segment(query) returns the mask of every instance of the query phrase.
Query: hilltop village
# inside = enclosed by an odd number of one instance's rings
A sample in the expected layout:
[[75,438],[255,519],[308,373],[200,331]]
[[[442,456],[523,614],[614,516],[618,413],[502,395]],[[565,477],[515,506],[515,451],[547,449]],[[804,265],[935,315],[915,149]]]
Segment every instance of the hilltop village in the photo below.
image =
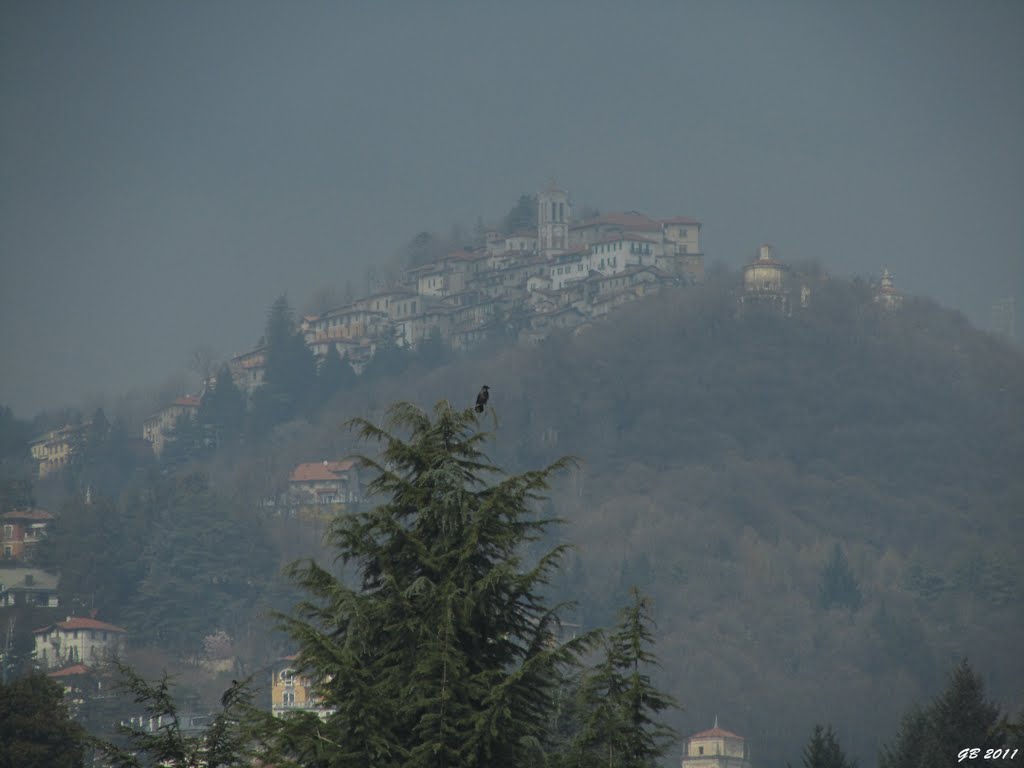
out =
[[[668,284],[687,284],[702,281],[705,268],[698,221],[682,216],[658,220],[637,212],[603,214],[584,220],[574,220],[568,193],[553,184],[537,195],[536,230],[520,230],[504,236],[496,231],[485,232],[477,246],[453,251],[434,261],[404,270],[395,286],[317,315],[303,317],[301,326],[307,344],[321,360],[332,345],[359,374],[381,346],[389,343],[401,348],[414,348],[426,339],[437,338],[454,351],[468,350],[495,334],[514,334],[522,341],[538,341],[556,329],[572,329],[605,315],[617,306],[653,292]],[[259,347],[232,359],[229,364],[237,385],[250,395],[263,382],[266,349]]]
[[[377,353],[384,348],[415,349],[427,341],[439,342],[454,352],[467,351],[495,336],[536,344],[554,331],[580,331],[623,304],[653,294],[666,287],[702,283],[705,267],[700,221],[682,215],[658,220],[636,211],[600,214],[575,220],[568,192],[553,183],[536,196],[536,227],[503,234],[493,230],[482,233],[480,242],[403,271],[392,286],[316,315],[305,315],[298,324],[305,343],[319,362],[325,360],[332,348],[355,373],[360,375]],[[742,289],[737,300],[737,313],[756,307],[788,315],[811,302],[812,283],[775,257],[770,245],[760,245],[755,259],[744,267]],[[38,435],[30,445],[42,478],[68,465],[89,424],[85,422]],[[144,422],[142,438],[155,455],[160,458],[169,435],[182,417],[196,418],[204,394],[185,394],[166,405]],[[231,358],[226,364],[236,386],[249,400],[265,381],[267,347],[263,344]],[[875,302],[888,310],[900,309],[902,300],[887,269],[875,289]]]

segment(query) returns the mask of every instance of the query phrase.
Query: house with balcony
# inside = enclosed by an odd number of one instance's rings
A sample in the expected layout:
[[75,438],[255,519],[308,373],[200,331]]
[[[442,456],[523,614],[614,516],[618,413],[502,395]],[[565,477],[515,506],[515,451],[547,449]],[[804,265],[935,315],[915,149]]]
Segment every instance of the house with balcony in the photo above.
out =
[[310,675],[299,671],[296,656],[292,655],[278,660],[271,666],[271,710],[274,717],[281,717],[291,712],[312,712],[324,718],[334,711],[324,706],[317,696],[314,689],[314,681]]
[[21,509],[7,512],[0,516],[0,555],[5,560],[14,560],[19,561],[30,560],[33,549],[46,535],[47,529],[54,519],[53,514],[37,509]]
[[30,441],[30,449],[32,457],[38,462],[39,479],[42,479],[66,467],[72,460],[82,445],[91,422],[87,421],[76,425],[66,425],[58,429],[52,430]]
[[359,482],[358,468],[354,460],[325,461],[305,463],[296,466],[289,477],[289,496],[292,504],[300,506],[323,506],[354,503],[359,501],[361,497]]

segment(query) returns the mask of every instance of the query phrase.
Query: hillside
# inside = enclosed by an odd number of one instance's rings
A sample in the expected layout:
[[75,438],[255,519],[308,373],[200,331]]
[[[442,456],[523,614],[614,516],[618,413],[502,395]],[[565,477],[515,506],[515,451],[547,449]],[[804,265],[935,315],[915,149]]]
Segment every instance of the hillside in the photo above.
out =
[[[554,509],[569,521],[562,534],[579,548],[561,589],[582,602],[580,619],[588,626],[605,623],[631,583],[638,583],[655,597],[665,684],[686,708],[674,721],[682,734],[706,727],[717,714],[726,726],[753,739],[758,765],[793,760],[814,721],[830,720],[862,764],[873,765],[878,742],[891,739],[903,710],[937,691],[954,659],[968,655],[1003,706],[1018,708],[1024,669],[1018,650],[1023,624],[1020,511],[1024,506],[1024,433],[1024,360],[1018,351],[970,327],[962,317],[925,300],[909,300],[901,313],[882,312],[863,283],[823,279],[815,286],[811,307],[788,319],[764,314],[736,318],[733,274],[719,272],[702,288],[680,290],[631,306],[573,336],[555,337],[535,348],[515,348],[354,391],[335,404],[319,426],[279,433],[284,452],[347,448],[347,437],[335,426],[355,413],[375,413],[397,398],[427,404],[443,397],[471,399],[481,382],[490,384],[497,421],[495,459],[515,470],[567,453],[580,457],[583,465],[555,492]],[[824,570],[838,542],[863,599],[823,592]]]

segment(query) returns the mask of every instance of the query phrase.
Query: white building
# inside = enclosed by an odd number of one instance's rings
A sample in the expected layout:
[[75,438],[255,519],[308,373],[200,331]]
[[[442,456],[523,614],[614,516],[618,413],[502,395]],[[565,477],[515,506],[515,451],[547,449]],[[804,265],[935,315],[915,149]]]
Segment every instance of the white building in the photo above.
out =
[[58,669],[72,664],[83,663],[96,666],[113,656],[123,653],[126,645],[127,631],[120,627],[90,618],[68,617],[66,621],[34,630],[36,659],[44,669]]

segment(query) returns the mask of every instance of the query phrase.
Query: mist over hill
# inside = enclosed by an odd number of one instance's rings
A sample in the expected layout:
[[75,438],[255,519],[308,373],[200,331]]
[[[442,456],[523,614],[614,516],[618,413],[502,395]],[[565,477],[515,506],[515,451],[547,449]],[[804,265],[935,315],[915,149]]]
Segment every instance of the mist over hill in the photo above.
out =
[[[530,348],[510,348],[344,395],[323,419],[327,432],[301,435],[300,443],[345,444],[335,426],[355,413],[376,413],[396,398],[428,405],[441,398],[470,401],[480,383],[490,383],[496,422],[495,459],[513,471],[571,453],[583,462],[555,493],[551,508],[568,521],[561,534],[579,549],[559,589],[581,603],[579,619],[586,627],[603,624],[634,582],[654,596],[665,685],[686,708],[674,723],[683,734],[708,726],[716,714],[726,726],[752,738],[759,765],[789,760],[813,722],[831,720],[862,763],[873,764],[878,743],[891,737],[905,708],[938,690],[954,660],[969,656],[1004,706],[1018,708],[1024,669],[1018,650],[1023,624],[1020,511],[1024,506],[1024,433],[1024,359],[1018,350],[970,326],[962,316],[925,299],[908,300],[902,312],[886,312],[874,303],[867,283],[818,277],[809,307],[786,317],[770,313],[736,314],[735,274],[720,271],[702,287],[677,290],[624,308],[605,321]],[[852,591],[844,594],[827,573],[837,554],[853,579]]]
[[342,424],[359,415],[377,423],[396,400],[430,407],[441,398],[468,409],[482,383],[491,386],[491,400],[480,427],[494,432],[490,458],[512,473],[535,468],[568,453],[580,463],[559,480],[545,510],[566,520],[556,536],[576,546],[555,586],[556,597],[579,602],[574,620],[584,628],[607,626],[634,584],[654,599],[661,687],[684,705],[669,721],[684,736],[718,722],[750,739],[756,766],[792,763],[815,722],[831,722],[862,765],[874,765],[879,743],[891,740],[906,709],[936,694],[956,660],[967,656],[1005,712],[1019,712],[1024,665],[1018,654],[1024,620],[1021,512],[1024,507],[1024,357],[1018,349],[971,326],[961,315],[926,299],[907,299],[900,311],[885,311],[866,281],[831,278],[812,265],[798,270],[811,288],[809,305],[787,315],[753,309],[738,313],[739,275],[713,269],[704,285],[674,287],[534,346],[502,342],[460,357],[396,356],[385,369],[353,379],[322,408],[182,461],[126,460],[124,436],[116,427],[92,450],[87,445],[79,468],[34,484],[28,480],[27,426],[9,418],[3,433],[12,439],[3,488],[7,507],[34,502],[59,514],[43,563],[61,571],[61,606],[95,608],[158,659],[194,659],[204,637],[226,629],[247,671],[288,650],[266,617],[268,609],[289,610],[297,595],[277,574],[282,565],[300,556],[330,557],[317,542],[323,529],[308,519],[280,516],[267,501],[282,498],[296,463],[337,459],[365,449]]

